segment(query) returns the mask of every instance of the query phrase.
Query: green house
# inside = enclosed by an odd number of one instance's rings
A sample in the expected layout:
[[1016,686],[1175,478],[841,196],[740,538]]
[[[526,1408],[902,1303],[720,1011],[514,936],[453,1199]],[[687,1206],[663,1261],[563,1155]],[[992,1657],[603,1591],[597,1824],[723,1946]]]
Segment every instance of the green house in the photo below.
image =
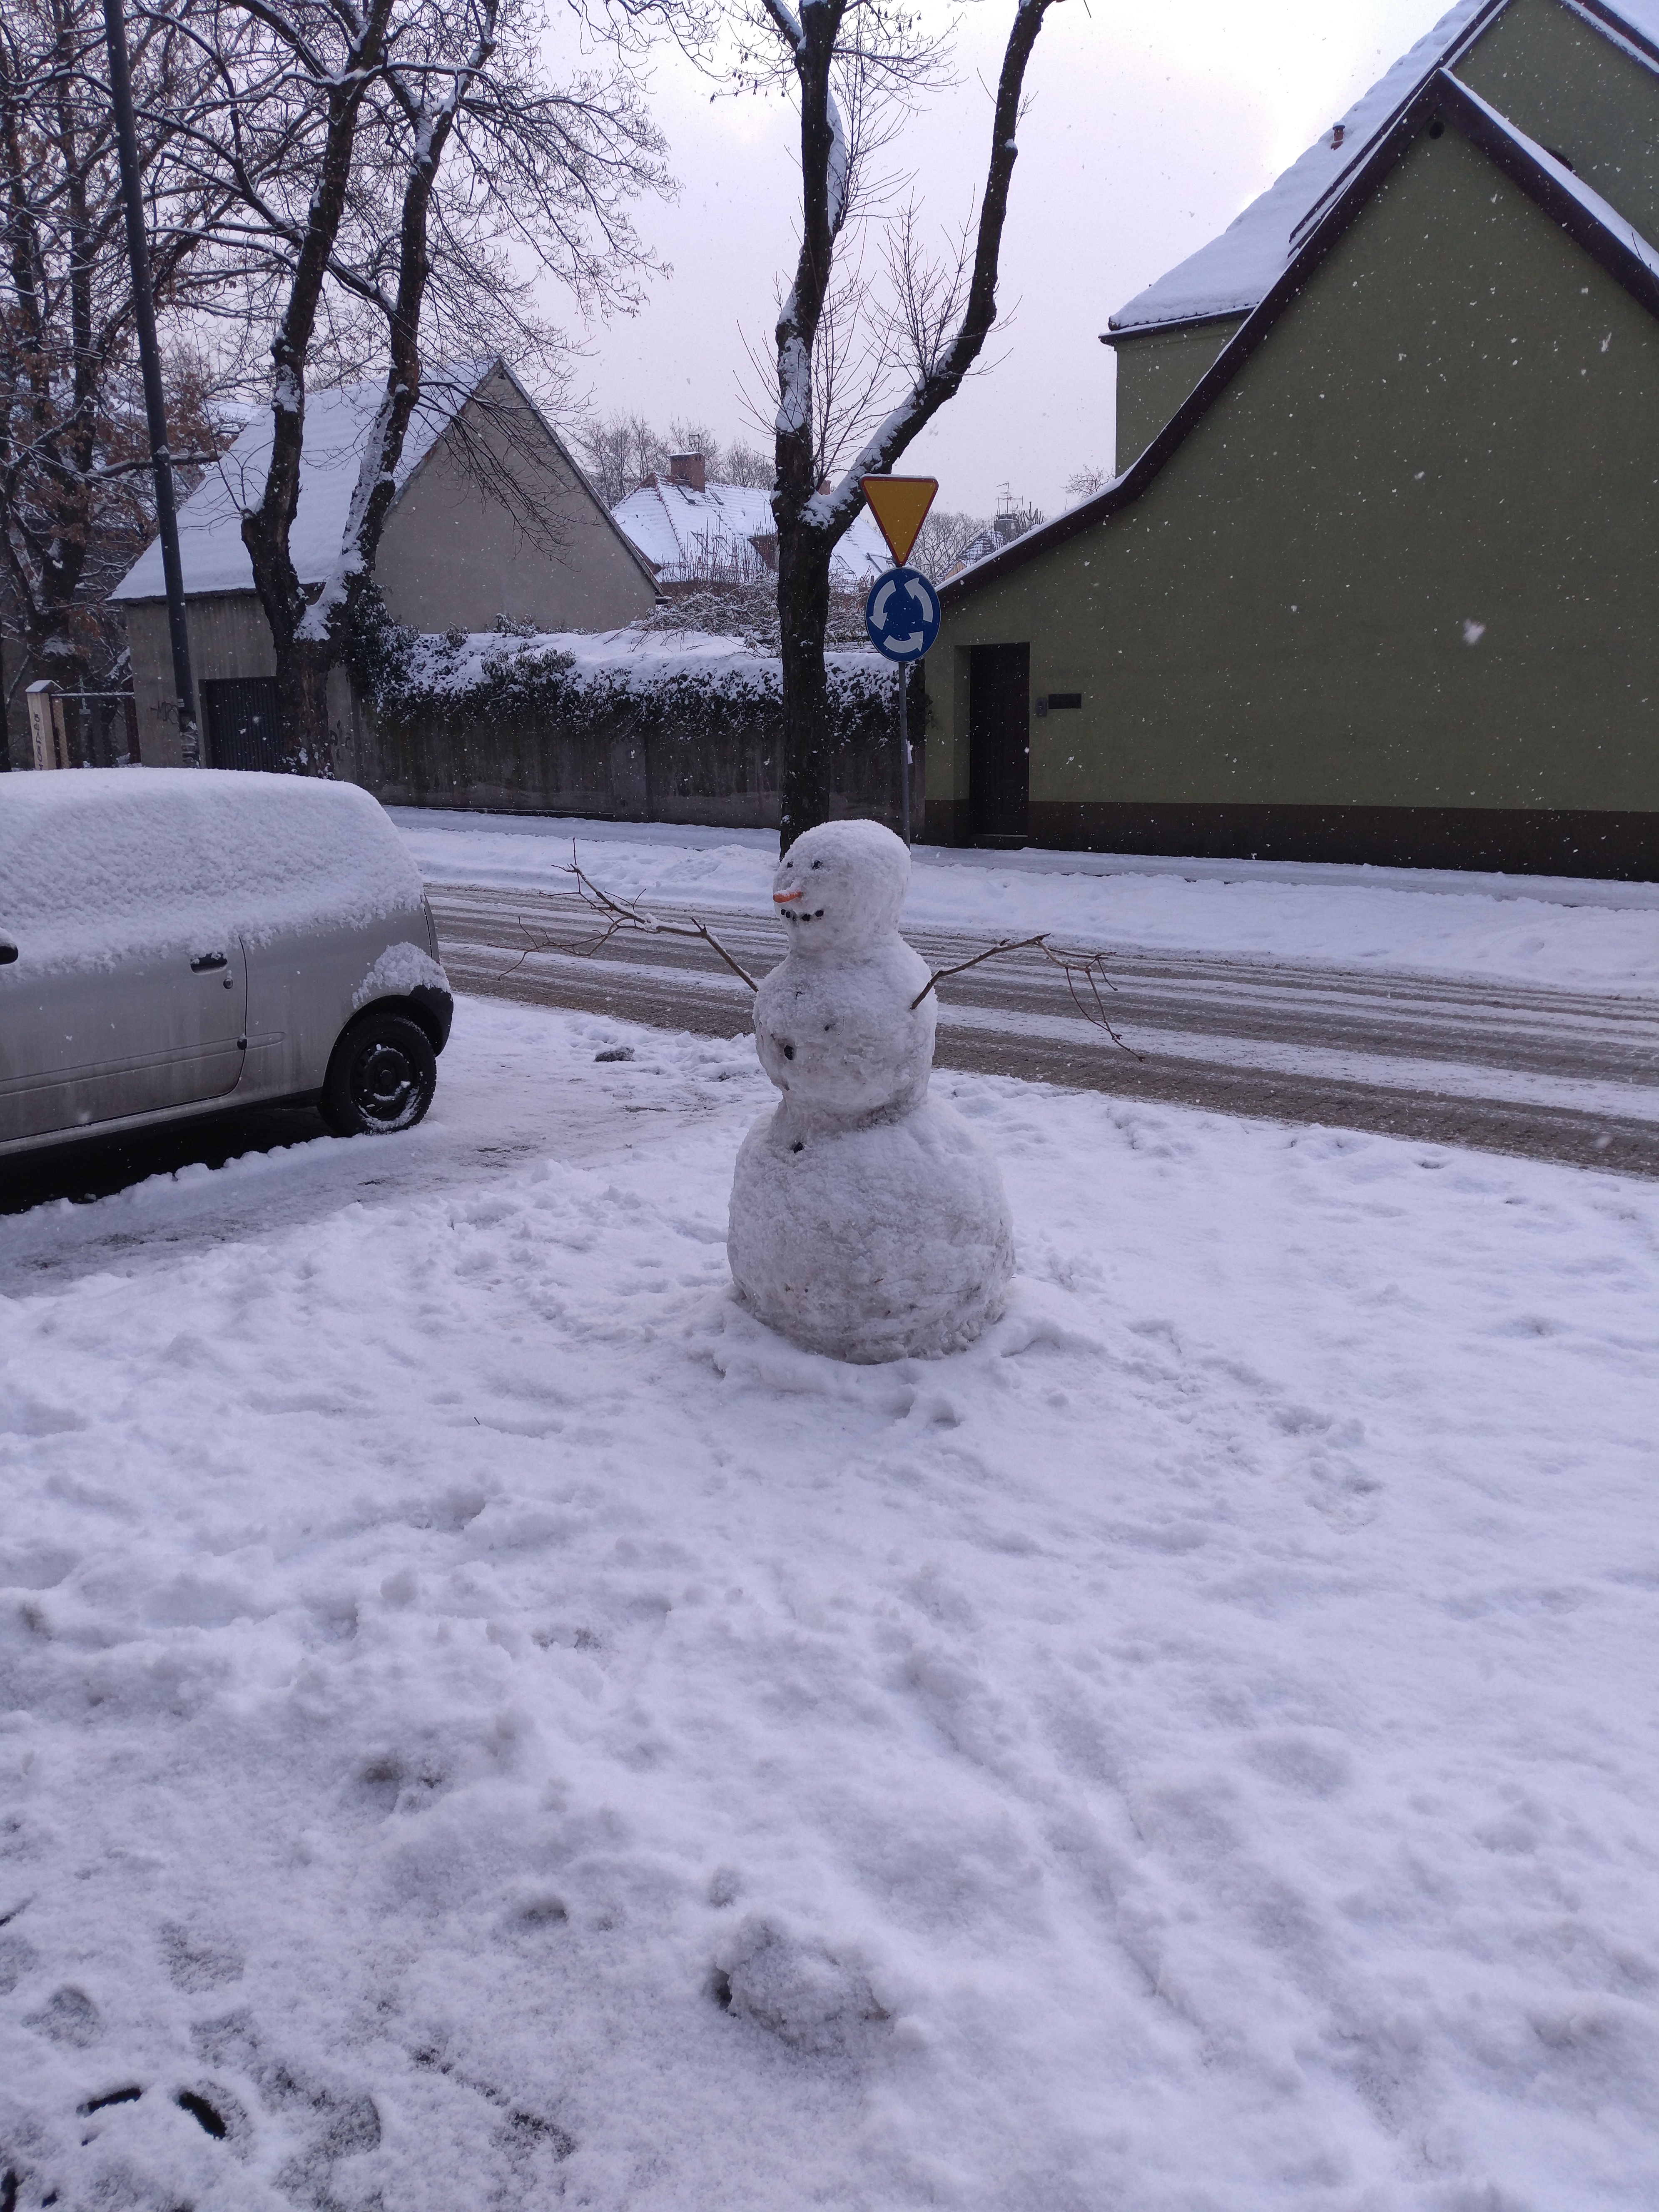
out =
[[1103,490],[947,582],[940,640],[930,657],[927,833],[932,840],[1652,878],[1659,875],[1659,6],[1655,0],[1466,0],[1220,237],[1111,318],[1119,390],[1117,476]]

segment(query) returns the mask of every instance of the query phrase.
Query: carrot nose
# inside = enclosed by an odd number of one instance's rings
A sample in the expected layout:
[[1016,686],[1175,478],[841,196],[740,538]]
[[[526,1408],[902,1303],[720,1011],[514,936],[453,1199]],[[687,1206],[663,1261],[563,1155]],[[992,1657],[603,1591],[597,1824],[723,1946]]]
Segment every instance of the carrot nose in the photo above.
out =
[[775,903],[782,904],[799,899],[804,895],[800,888],[790,891],[781,893],[776,892],[773,894]]

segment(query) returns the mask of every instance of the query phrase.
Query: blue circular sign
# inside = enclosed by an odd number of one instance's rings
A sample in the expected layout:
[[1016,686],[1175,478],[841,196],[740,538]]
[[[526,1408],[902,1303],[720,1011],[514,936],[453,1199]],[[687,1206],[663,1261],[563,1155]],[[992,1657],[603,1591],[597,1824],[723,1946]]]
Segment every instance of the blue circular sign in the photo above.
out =
[[866,618],[867,634],[878,651],[889,659],[903,664],[919,660],[934,644],[940,627],[941,611],[934,587],[919,571],[899,566],[878,577],[866,600]]

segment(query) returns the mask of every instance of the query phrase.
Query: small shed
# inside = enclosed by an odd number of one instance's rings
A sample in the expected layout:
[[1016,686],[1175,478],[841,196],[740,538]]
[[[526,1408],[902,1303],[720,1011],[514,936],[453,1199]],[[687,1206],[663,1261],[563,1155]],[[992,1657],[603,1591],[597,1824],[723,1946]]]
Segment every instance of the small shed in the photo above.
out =
[[1659,867],[1659,7],[1651,0],[1464,0],[1221,236],[1110,319],[1119,377],[1118,476],[1101,491],[945,583],[940,641],[931,656],[927,834],[941,840],[1652,878]]
[[[374,574],[393,619],[422,632],[485,631],[501,620],[538,630],[609,629],[651,613],[657,594],[648,566],[593,493],[568,451],[514,374],[500,360],[430,372],[408,430]],[[199,720],[208,765],[248,769],[276,763],[274,648],[240,533],[240,514],[263,491],[270,441],[270,415],[263,410],[179,509],[179,541]],[[320,587],[339,572],[344,527],[363,447],[385,390],[379,382],[307,394],[301,496],[289,544],[301,583]],[[160,545],[152,543],[112,594],[127,618],[142,759],[155,765],[177,763],[178,741]],[[329,697],[339,767],[349,775],[362,730],[362,711],[343,668],[331,675]]]

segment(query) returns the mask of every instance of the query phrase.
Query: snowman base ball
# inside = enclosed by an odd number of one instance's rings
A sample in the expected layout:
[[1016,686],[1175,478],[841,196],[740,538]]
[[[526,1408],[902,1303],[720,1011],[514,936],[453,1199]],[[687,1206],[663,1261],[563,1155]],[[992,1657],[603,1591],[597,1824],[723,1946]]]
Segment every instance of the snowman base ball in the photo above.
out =
[[735,1169],[728,1229],[729,1262],[739,1297],[764,1322],[805,1349],[865,1364],[945,1354],[967,1346],[1001,1312],[1014,1265],[1011,1219],[996,1164],[954,1110],[927,1097],[938,1008],[927,964],[897,933],[911,868],[908,849],[884,827],[866,820],[822,823],[796,840],[777,868],[772,899],[790,940],[787,956],[760,984],[754,1007],[757,1052],[782,1103],[748,1133]]
[[929,1099],[900,1119],[854,1129],[803,1129],[786,1102],[750,1131],[738,1155],[732,1194],[728,1249],[733,1280],[744,1304],[769,1326],[805,1349],[860,1364],[945,1355],[970,1344],[1003,1310],[1014,1263],[1012,1223],[997,1165],[953,1109]]

